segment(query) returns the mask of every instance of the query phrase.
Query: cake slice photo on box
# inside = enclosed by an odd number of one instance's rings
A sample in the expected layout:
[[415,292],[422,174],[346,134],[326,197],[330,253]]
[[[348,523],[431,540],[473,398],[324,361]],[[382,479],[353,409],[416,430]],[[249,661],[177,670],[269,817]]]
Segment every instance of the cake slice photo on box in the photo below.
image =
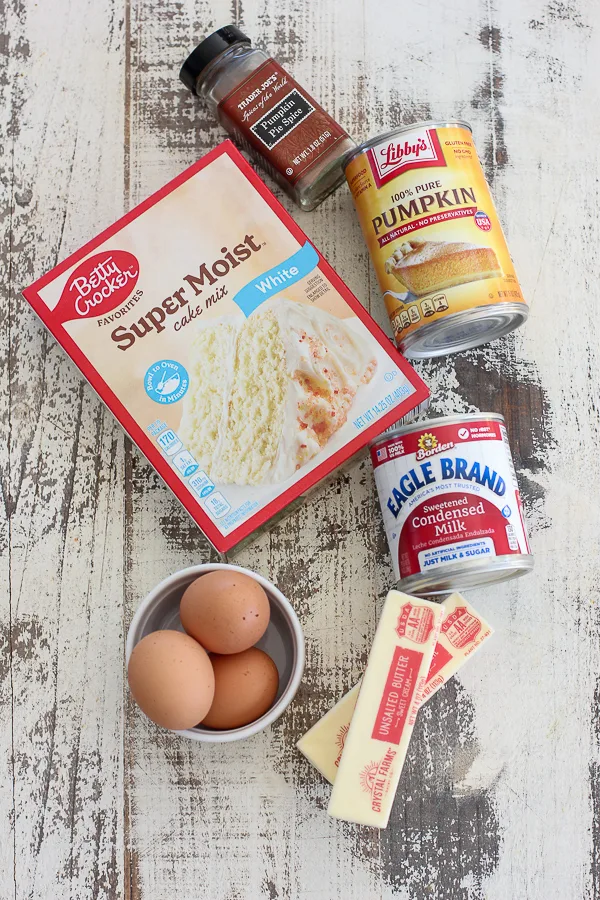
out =
[[333,435],[345,425],[358,392],[370,382],[377,368],[376,347],[346,321],[321,310],[279,296],[260,305],[248,318],[227,316],[199,324],[192,343],[189,368],[190,386],[184,400],[179,436],[214,483],[248,485],[282,482],[293,475],[325,448]]

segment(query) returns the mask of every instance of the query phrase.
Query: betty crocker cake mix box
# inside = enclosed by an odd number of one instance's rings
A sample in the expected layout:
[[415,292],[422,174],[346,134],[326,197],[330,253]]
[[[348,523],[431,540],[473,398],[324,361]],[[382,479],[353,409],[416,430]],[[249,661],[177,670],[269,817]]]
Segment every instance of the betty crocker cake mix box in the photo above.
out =
[[377,435],[428,399],[428,389],[231,143],[226,141],[25,290],[24,296],[219,552],[229,551],[367,445]]

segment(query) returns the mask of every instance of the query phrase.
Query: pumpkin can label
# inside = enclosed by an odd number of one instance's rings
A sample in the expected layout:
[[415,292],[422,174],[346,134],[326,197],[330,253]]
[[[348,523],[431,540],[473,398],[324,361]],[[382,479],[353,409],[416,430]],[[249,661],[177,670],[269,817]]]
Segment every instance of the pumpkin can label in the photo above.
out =
[[[481,166],[469,127],[463,124],[439,125],[426,123],[385,135],[366,143],[349,161],[345,171],[397,344],[408,356],[418,330],[453,315],[484,307],[525,303],[491,195]],[[485,336],[486,327],[479,324],[474,335],[465,332],[465,346],[473,346],[497,335]],[[514,327],[526,318],[526,308],[515,319]]]

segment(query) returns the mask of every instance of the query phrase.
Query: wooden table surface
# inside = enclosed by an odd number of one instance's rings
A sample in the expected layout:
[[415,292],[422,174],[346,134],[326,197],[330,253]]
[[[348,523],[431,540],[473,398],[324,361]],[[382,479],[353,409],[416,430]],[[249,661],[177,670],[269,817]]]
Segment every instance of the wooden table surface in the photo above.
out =
[[[580,900],[600,897],[600,621],[598,571],[600,522],[599,427],[600,6],[587,0],[324,0],[318,3],[276,0],[77,0],[5,0],[2,27],[2,332],[2,560],[0,620],[0,900],[180,900],[338,900],[481,900]],[[133,707],[124,682],[124,638],[138,601],[157,581],[181,567],[215,558],[205,540],[21,298],[19,290],[202,155],[224,136],[211,114],[178,83],[178,67],[199,36],[233,20],[291,70],[359,140],[412,120],[458,118],[471,122],[532,314],[524,328],[489,347],[417,366],[433,391],[431,415],[492,409],[507,416],[536,562],[534,573],[513,583],[467,593],[497,630],[493,640],[420,714],[388,830],[380,833],[338,822],[326,816],[329,787],[294,749],[295,740],[360,676],[392,572],[369,463],[361,464],[238,556],[237,560],[274,580],[293,602],[305,629],[308,665],[298,698],[276,726],[243,744],[195,745],[157,729]],[[287,207],[381,324],[386,317],[346,187],[309,215]]]

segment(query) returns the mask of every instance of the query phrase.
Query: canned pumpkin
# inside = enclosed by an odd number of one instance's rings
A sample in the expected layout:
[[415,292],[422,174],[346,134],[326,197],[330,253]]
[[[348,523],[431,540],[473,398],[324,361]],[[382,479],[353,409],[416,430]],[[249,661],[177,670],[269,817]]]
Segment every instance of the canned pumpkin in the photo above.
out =
[[420,358],[439,356],[476,346],[500,337],[525,322],[528,313],[489,189],[474,146],[470,125],[459,123],[422,123],[379,136],[359,146],[347,156],[345,172],[389,316],[396,343],[407,357]]

